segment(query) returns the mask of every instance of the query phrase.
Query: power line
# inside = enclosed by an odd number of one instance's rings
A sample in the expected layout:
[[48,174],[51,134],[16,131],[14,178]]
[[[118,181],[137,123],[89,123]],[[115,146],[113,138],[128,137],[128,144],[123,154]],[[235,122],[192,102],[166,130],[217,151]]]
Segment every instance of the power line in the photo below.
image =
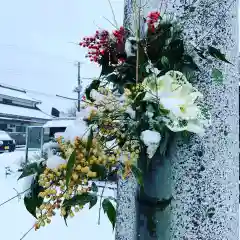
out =
[[26,93],[33,93],[46,96],[48,97],[52,97],[65,99],[68,100],[77,101],[77,99],[64,96],[57,94],[52,94],[46,93],[39,91],[35,90],[31,90],[23,88],[19,88],[15,86],[9,85],[4,84],[6,83],[0,83],[0,86],[3,87],[5,86],[6,87],[14,89],[19,89],[20,91],[24,91]]

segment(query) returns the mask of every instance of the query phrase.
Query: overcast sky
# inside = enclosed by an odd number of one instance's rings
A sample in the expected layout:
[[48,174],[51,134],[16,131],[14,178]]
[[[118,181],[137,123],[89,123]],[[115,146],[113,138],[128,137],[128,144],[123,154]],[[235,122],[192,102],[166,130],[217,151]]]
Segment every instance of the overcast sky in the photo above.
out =
[[[84,61],[81,70],[82,77],[94,77],[99,75],[99,68],[85,59],[86,49],[82,49],[72,42],[78,43],[85,35],[91,35],[97,30],[98,26],[105,29],[114,29],[102,16],[107,18],[112,21],[113,17],[107,0],[89,0],[85,1],[79,0],[43,0],[39,1],[25,0],[18,1],[14,0],[0,1],[0,27],[1,31],[0,46],[0,83],[5,83],[29,89],[50,93],[70,96],[77,80],[77,68],[75,65],[75,61]],[[123,0],[111,0],[116,16],[117,22],[121,25],[123,17]],[[71,105],[68,100],[64,102]],[[55,98],[50,101],[57,101]]]
[[[19,1],[13,0],[1,1],[0,8],[0,27],[1,31],[0,46],[0,83],[5,83],[29,89],[55,94],[74,96],[72,92],[77,80],[77,72],[76,61],[84,61],[81,70],[82,77],[94,77],[99,75],[99,68],[85,59],[86,50],[72,43],[78,43],[84,36],[93,34],[98,27],[96,25],[104,29],[114,29],[102,16],[103,16],[113,21],[112,13],[107,0],[89,0],[85,1],[81,0],[33,0],[23,0]],[[117,22],[121,25],[123,18],[123,0],[111,0],[116,16]],[[56,105],[56,107],[69,106],[73,104],[71,101],[61,100],[54,98],[43,98],[45,105],[49,103]],[[87,84],[86,79],[83,83]]]

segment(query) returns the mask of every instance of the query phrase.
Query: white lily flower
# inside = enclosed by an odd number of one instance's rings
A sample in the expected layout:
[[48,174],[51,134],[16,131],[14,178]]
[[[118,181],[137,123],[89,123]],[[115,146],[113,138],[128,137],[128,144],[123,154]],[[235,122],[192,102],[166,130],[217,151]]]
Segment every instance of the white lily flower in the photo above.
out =
[[[177,71],[169,71],[164,75],[160,77],[150,76],[143,81],[143,84],[146,90],[145,98],[142,100],[159,103],[159,107],[169,112],[167,116],[169,120],[166,124],[168,128],[172,131],[176,132],[185,130],[199,134],[204,133],[204,127],[209,126],[209,120],[203,115],[202,110],[197,101],[198,99],[203,97],[201,93],[194,88],[191,83],[188,82],[186,78],[181,72]],[[185,121],[185,125],[181,124]]]

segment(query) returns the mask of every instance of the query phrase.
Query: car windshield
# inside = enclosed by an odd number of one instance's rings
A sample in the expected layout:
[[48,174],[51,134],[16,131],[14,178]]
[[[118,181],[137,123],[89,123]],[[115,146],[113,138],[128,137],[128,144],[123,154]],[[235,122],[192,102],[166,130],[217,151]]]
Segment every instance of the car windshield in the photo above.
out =
[[9,136],[7,132],[3,131],[0,131],[0,140],[12,140],[10,136]]

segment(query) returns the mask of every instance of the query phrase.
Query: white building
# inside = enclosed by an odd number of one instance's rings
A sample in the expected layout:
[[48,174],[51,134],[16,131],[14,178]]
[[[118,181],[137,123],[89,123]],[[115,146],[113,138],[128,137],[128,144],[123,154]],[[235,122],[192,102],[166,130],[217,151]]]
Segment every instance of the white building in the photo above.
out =
[[0,84],[0,130],[4,130],[10,132],[25,132],[27,126],[32,125],[42,125],[48,121],[52,117],[46,114],[39,109],[38,106],[41,102],[28,96],[24,90],[19,89]]

